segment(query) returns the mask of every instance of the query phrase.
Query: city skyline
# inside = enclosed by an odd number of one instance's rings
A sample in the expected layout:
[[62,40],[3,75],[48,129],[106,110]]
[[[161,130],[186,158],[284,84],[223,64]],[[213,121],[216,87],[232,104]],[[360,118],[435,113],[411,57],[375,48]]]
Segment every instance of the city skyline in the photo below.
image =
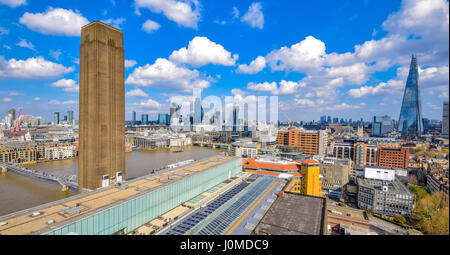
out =
[[[126,106],[125,119],[132,120],[132,111],[150,115],[149,120],[156,120],[159,113],[169,113],[169,98],[176,95],[191,95],[191,88],[203,88],[202,96],[215,95],[221,97],[234,95],[241,99],[246,96],[279,96],[279,120],[318,120],[322,115],[369,120],[374,116],[387,115],[396,120],[399,115],[402,96],[406,82],[411,54],[418,55],[423,114],[424,118],[440,120],[442,115],[442,102],[448,99],[448,1],[429,1],[428,8],[421,8],[423,1],[386,2],[382,4],[370,1],[362,1],[356,4],[326,2],[333,13],[321,10],[324,3],[291,3],[281,6],[269,1],[228,2],[213,5],[203,1],[192,1],[185,16],[176,19],[169,10],[162,9],[152,1],[137,1],[129,3],[112,2],[108,0],[96,2],[97,8],[88,8],[85,4],[49,2],[44,6],[30,0],[19,6],[1,4],[0,47],[0,113],[5,114],[9,109],[22,107],[28,110],[27,114],[51,120],[54,112],[74,111],[75,120],[78,115],[78,59],[79,29],[89,21],[100,20],[122,29],[127,38],[124,43],[126,64],[125,77]],[[53,15],[60,15],[68,20],[63,31],[52,22],[44,24],[36,22],[36,17],[44,17],[51,22]],[[323,13],[329,20],[324,20]]]

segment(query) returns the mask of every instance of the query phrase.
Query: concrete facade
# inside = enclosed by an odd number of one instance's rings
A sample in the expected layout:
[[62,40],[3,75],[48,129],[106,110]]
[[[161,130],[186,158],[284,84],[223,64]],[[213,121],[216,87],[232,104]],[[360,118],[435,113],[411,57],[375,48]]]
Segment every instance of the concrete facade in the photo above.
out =
[[115,182],[117,173],[122,172],[122,180],[126,180],[125,169],[125,127],[124,60],[123,35],[121,31],[103,23],[96,21],[82,27],[80,51],[80,74],[79,81],[80,85],[79,102],[79,135],[80,139],[78,179],[80,193],[84,189],[92,190],[104,186],[101,179],[106,179],[110,185]]

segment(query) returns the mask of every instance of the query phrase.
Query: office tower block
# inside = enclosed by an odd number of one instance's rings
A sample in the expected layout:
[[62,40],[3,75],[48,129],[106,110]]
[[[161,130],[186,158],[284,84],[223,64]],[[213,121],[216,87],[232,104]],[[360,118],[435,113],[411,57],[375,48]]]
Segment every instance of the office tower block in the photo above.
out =
[[239,106],[237,104],[233,104],[232,113],[232,131],[234,132],[238,131],[239,119]]
[[445,101],[444,103],[443,101],[443,109],[442,126],[442,132],[441,130],[442,135],[447,136],[449,135],[449,101]]
[[136,121],[136,113],[134,110],[132,113],[132,117],[133,125]]
[[11,108],[13,109],[8,110],[7,115],[7,122],[12,125],[14,121],[16,116],[15,113],[15,109]]
[[403,97],[402,103],[397,130],[403,135],[410,136],[420,136],[423,132],[423,127],[422,114],[420,94],[419,83],[419,79],[417,59],[415,55],[412,55],[412,59]]
[[55,112],[54,115],[54,125],[58,125],[60,123],[60,119],[59,112]]
[[196,97],[194,103],[194,109],[193,124],[201,124],[202,120],[202,111],[201,102],[200,98]]
[[385,115],[383,116],[374,116],[373,118],[372,127],[372,131],[371,135],[374,136],[382,136],[393,131],[394,129],[394,124],[392,120],[389,116]]
[[170,124],[169,121],[170,121],[169,118],[169,114],[165,114],[159,113],[158,116],[158,124],[168,125]]
[[68,111],[68,122],[71,124],[73,124],[73,113],[75,112],[71,111]]
[[125,169],[125,102],[124,79],[124,60],[123,37],[122,31],[98,21],[82,26],[80,52],[80,67],[79,120],[79,141],[78,187],[80,192],[86,189],[91,190],[107,186],[114,183],[126,180]]

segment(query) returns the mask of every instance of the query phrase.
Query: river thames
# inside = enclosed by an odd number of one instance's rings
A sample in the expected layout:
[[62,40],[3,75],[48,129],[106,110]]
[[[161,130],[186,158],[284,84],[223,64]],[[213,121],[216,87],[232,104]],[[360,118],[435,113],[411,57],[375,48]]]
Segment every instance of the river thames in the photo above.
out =
[[[77,193],[74,189],[63,193],[59,184],[45,181],[23,176],[10,172],[0,175],[0,216],[21,210],[68,197]],[[166,166],[166,165],[190,159],[199,160],[213,156],[223,152],[224,151],[197,147],[189,147],[180,152],[172,152],[168,150],[152,151],[135,151],[126,153],[126,164],[127,180],[152,173],[152,169]],[[35,169],[62,176],[76,175],[78,167],[78,158],[70,159],[46,162],[28,165],[26,167]]]

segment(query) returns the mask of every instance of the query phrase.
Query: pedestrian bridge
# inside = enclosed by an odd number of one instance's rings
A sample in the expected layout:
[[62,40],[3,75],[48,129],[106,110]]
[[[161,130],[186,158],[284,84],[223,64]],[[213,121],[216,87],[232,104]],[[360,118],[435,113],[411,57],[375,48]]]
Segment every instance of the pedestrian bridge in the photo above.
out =
[[76,175],[64,176],[59,176],[49,173],[42,171],[31,169],[16,164],[10,163],[0,163],[0,167],[3,172],[11,171],[23,175],[36,178],[59,183],[62,187],[63,190],[70,188],[78,190],[78,184]]

